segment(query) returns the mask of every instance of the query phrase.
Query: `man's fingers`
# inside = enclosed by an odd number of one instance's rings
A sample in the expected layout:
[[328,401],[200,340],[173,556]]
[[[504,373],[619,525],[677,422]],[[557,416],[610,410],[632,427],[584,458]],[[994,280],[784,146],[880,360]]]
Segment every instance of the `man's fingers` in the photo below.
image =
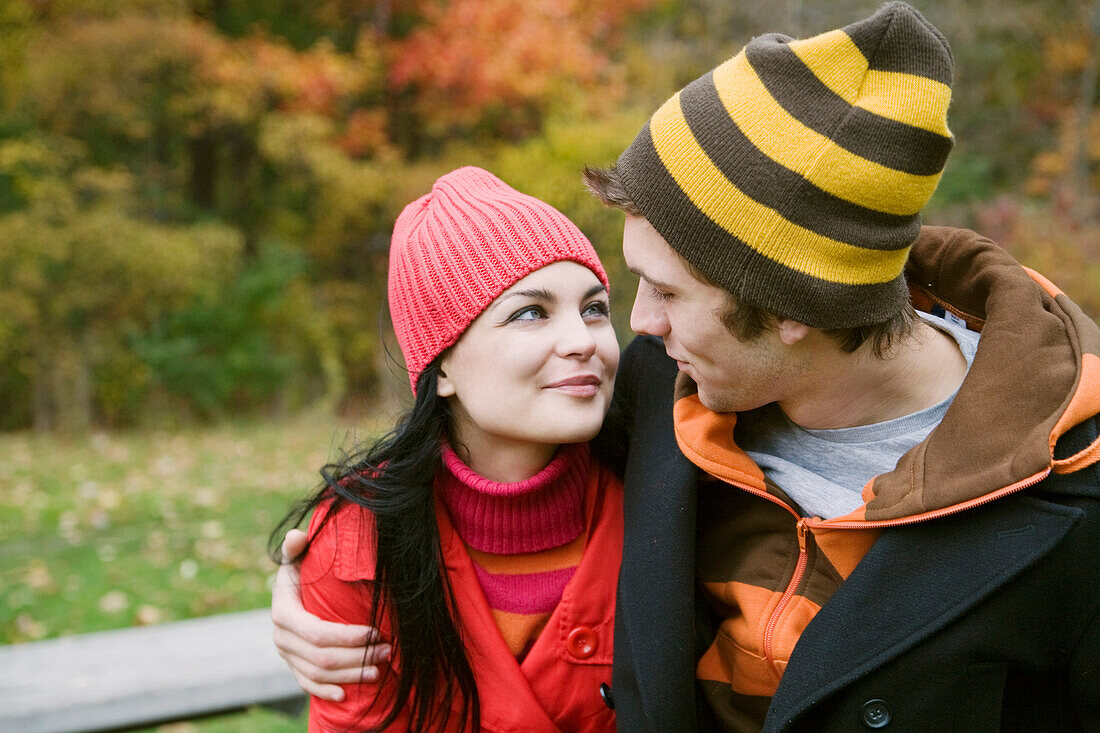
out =
[[[373,664],[364,666],[362,655],[355,666],[334,668],[325,668],[317,666],[305,658],[279,652],[295,675],[303,689],[311,694],[317,694],[311,691],[326,686],[346,684],[356,684],[360,682],[374,682],[378,680],[380,675],[380,668]],[[309,680],[310,686],[301,683],[303,679]]]
[[360,652],[364,646],[378,641],[380,636],[377,630],[372,627],[364,625],[354,625],[325,621],[304,610],[299,602],[292,607],[276,606],[273,602],[272,617],[275,628],[275,642],[278,647],[294,643],[291,637],[298,637],[302,644],[294,648],[300,650],[307,646],[317,647],[319,651],[329,647],[344,648],[357,648]]
[[392,648],[389,644],[379,643],[381,644],[370,644],[367,650],[366,662],[371,665],[377,665],[387,661],[391,658]]
[[336,702],[342,702],[344,698],[344,692],[342,688],[336,685],[330,685],[318,684],[296,671],[292,666],[292,670],[298,684],[306,694],[322,699],[329,700]]
[[297,529],[292,529],[287,532],[282,545],[282,555],[285,563],[293,559],[297,559],[304,549],[308,536],[304,531]]
[[273,641],[280,654],[289,660],[291,656],[308,660],[311,666],[328,670],[354,669],[388,660],[391,649],[389,644],[367,644],[367,638],[375,639],[378,635],[371,627],[356,627],[362,630],[350,644],[317,644],[299,635],[301,629],[293,630],[275,625],[272,633]]
[[285,626],[289,623],[294,609],[302,609],[300,586],[300,571],[298,563],[290,563],[287,558],[296,558],[303,549],[306,537],[305,533],[298,530],[289,530],[282,545],[282,561],[277,569],[272,589],[272,602],[271,617],[276,626]]
[[[277,647],[283,649],[285,644],[289,644],[288,635],[299,636],[308,644],[318,647],[362,647],[379,639],[379,633],[371,627],[323,621],[303,608],[300,589],[300,572],[297,564],[284,562],[288,558],[296,558],[304,547],[307,537],[303,531],[294,529],[288,532],[283,543],[284,564],[280,565],[275,577],[272,593],[271,617],[276,630],[275,641]],[[302,649],[298,647],[289,649],[292,653],[303,654]],[[283,629],[288,633],[280,634],[278,629]]]
[[302,604],[300,588],[300,570],[297,562],[288,562],[298,557],[305,547],[307,535],[299,530],[292,530],[287,533],[282,546],[284,562],[277,571],[272,594],[273,641],[279,653],[290,667],[298,683],[307,694],[338,702],[343,700],[344,692],[338,685],[377,681],[381,674],[378,665],[386,663],[392,652],[391,644],[377,643],[382,637],[376,629],[365,625],[354,625],[325,621],[306,611]]

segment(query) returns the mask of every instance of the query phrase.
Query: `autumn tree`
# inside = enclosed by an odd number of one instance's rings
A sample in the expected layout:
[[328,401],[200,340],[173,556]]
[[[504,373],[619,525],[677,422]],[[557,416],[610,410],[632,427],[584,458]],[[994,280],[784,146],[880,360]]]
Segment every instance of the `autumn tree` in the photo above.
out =
[[[241,241],[233,230],[214,223],[183,228],[153,224],[128,213],[134,204],[133,178],[124,170],[108,170],[89,164],[86,151],[76,142],[43,138],[26,138],[0,143],[0,173],[9,197],[20,197],[25,205],[0,219],[0,325],[0,362],[7,376],[0,384],[0,405],[20,405],[19,391],[24,385],[31,399],[22,403],[36,429],[83,429],[95,416],[94,405],[115,379],[142,380],[145,374],[126,346],[128,332],[149,325],[161,311],[179,306],[200,291],[214,287],[238,259]],[[5,412],[0,422],[10,426],[19,416]]]
[[[0,0],[0,25],[13,31],[0,62],[6,96],[0,114],[0,138],[10,162],[0,173],[0,232],[18,244],[4,253],[6,296],[19,316],[0,323],[2,396],[10,395],[1,425],[80,426],[91,420],[132,421],[152,395],[167,390],[185,411],[208,416],[257,405],[256,385],[276,383],[274,402],[290,405],[286,395],[375,395],[390,358],[382,346],[386,255],[391,224],[403,204],[421,194],[443,170],[466,163],[494,164],[506,148],[559,130],[627,129],[641,117],[616,108],[625,90],[616,57],[629,17],[648,2],[537,0],[521,13],[500,0],[316,0],[191,0],[58,0],[48,3]],[[134,281],[160,249],[192,253],[212,270],[191,269],[168,258],[156,278],[162,290]],[[531,182],[566,181],[567,203],[583,198],[575,155],[569,167],[538,164],[548,174]],[[48,308],[43,299],[51,287],[74,293],[67,316],[63,298]],[[265,375],[232,366],[251,362],[286,366]],[[105,276],[116,280],[94,299],[92,282]],[[605,160],[621,142],[605,148],[580,147]],[[55,156],[49,167],[29,165],[34,155]],[[64,359],[46,351],[46,343],[63,344]],[[233,345],[252,344],[248,359]],[[518,183],[532,178],[517,165]],[[582,141],[609,139],[580,132]],[[541,147],[521,147],[538,157]]]

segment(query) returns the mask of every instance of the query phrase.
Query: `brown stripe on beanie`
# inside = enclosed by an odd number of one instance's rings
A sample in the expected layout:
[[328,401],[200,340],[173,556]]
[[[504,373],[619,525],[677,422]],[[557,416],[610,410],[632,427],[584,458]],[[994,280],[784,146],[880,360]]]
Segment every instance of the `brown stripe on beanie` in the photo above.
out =
[[685,87],[681,93],[681,105],[689,127],[707,155],[736,188],[760,203],[773,209],[789,221],[832,238],[872,249],[897,249],[908,247],[920,232],[919,215],[899,216],[867,208],[832,195],[815,186],[803,177],[769,158],[751,143],[727,114],[717,93],[712,74],[706,74]]
[[874,15],[845,27],[844,31],[860,49],[873,70],[905,73],[929,78],[949,86],[953,83],[953,58],[948,41],[930,22],[904,2],[892,2],[886,4]]

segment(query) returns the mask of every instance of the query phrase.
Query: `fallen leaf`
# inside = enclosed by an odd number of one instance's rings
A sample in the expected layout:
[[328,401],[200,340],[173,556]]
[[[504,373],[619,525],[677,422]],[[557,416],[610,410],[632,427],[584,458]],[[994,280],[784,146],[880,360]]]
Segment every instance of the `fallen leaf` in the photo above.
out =
[[217,520],[209,520],[201,524],[200,533],[204,538],[213,539],[221,538],[224,534],[223,524]]
[[105,613],[118,613],[125,610],[129,607],[129,599],[123,591],[114,590],[106,594],[100,598],[98,605],[101,611]]
[[30,563],[27,571],[26,580],[27,585],[36,590],[49,590],[55,588],[54,580],[45,562],[41,559],[35,558]]
[[178,722],[169,724],[162,725],[156,728],[157,733],[193,733],[198,730],[197,726],[195,724],[188,722]]
[[46,630],[43,624],[36,620],[28,614],[20,614],[16,619],[16,627],[20,634],[31,640],[38,640],[45,636]]
[[135,621],[137,625],[148,625],[160,623],[164,620],[164,612],[160,608],[147,604],[143,604],[137,610],[135,617]]

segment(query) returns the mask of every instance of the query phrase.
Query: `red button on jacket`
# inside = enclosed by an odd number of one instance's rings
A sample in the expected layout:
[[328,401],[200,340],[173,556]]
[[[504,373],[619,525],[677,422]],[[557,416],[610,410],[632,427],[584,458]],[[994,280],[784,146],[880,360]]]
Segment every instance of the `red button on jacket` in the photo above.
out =
[[597,636],[594,630],[586,626],[581,626],[572,630],[568,635],[566,639],[566,648],[570,655],[578,659],[586,659],[592,656],[595,652],[598,646],[598,641]]

